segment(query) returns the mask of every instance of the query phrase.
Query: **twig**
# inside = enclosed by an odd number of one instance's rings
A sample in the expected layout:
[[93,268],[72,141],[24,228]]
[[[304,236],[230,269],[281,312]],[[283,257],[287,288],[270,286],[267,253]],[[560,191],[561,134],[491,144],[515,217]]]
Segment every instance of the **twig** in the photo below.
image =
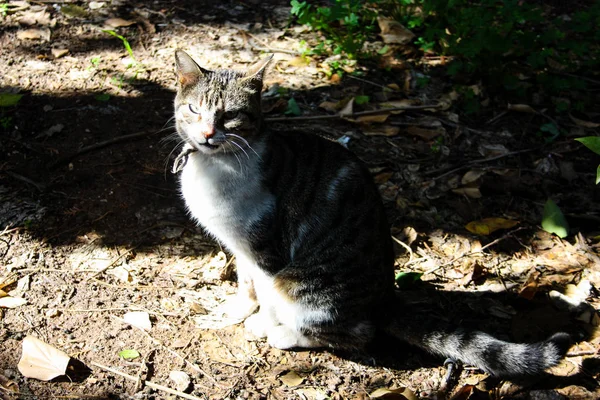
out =
[[80,150],[73,154],[64,157],[50,164],[48,168],[55,168],[69,162],[75,158],[82,155],[114,144],[147,136],[160,133],[156,131],[150,131],[148,132],[142,132],[126,135],[121,136],[81,148]]
[[275,48],[267,47],[262,47],[252,46],[253,49],[258,51],[267,52],[272,52],[270,53],[276,52],[294,55],[298,56],[302,54],[298,52],[293,50]]
[[392,238],[395,242],[403,247],[408,251],[409,255],[409,260],[407,263],[407,264],[412,262],[413,258],[413,252],[411,248],[406,244],[395,237],[393,236],[391,236]]
[[20,180],[35,187],[40,192],[45,190],[46,188],[47,187],[43,184],[38,183],[29,178],[26,177],[11,171],[5,171],[4,173],[12,177],[13,178]]
[[382,88],[382,89],[391,91],[396,92],[400,92],[400,90],[394,89],[368,80],[351,75],[347,75],[347,77],[355,80],[359,81],[378,87]]
[[[152,388],[158,390],[192,400],[202,400],[201,398],[179,391],[169,388],[165,386],[148,381],[143,381],[144,385]],[[92,361],[91,363],[92,365],[104,370],[115,374],[135,382],[138,379],[135,377],[130,375],[109,367],[100,364]]]
[[435,105],[408,106],[400,107],[396,107],[365,111],[348,114],[342,114],[311,116],[289,117],[283,117],[265,118],[266,123],[267,122],[304,121],[310,120],[339,119],[352,118],[360,116],[383,114],[395,111],[409,111],[440,108],[440,105]]

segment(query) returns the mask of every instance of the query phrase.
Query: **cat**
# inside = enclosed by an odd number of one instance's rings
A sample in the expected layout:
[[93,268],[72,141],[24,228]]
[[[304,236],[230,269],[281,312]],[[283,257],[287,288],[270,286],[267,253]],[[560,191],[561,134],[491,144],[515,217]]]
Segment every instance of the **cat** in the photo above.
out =
[[407,319],[410,313],[404,310],[395,295],[393,246],[382,200],[368,170],[356,156],[337,143],[314,135],[271,131],[264,124],[261,109],[261,95],[264,71],[271,58],[265,58],[241,72],[226,69],[213,71],[200,67],[185,51],[177,50],[175,55],[178,86],[175,101],[176,130],[185,144],[175,163],[174,172],[180,172],[180,192],[192,218],[236,256],[238,292],[225,306],[225,314],[245,320],[245,328],[256,337],[265,338],[271,346],[281,349],[306,348],[362,349],[373,340],[376,331],[385,332],[436,355],[448,357],[472,365],[496,376],[514,376],[540,373],[559,362],[570,346],[570,335],[559,332],[545,341],[531,344],[508,343],[484,333],[443,328],[433,321],[411,325]]

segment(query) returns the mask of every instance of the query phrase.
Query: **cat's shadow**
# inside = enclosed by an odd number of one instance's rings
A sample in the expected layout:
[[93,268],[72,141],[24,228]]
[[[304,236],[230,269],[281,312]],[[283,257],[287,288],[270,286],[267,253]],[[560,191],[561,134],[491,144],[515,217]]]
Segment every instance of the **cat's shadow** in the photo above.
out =
[[[400,292],[401,303],[408,311],[407,326],[433,319],[439,320],[441,324],[448,324],[468,330],[481,330],[503,340],[528,343],[545,340],[554,333],[567,332],[572,336],[574,343],[587,340],[594,334],[594,329],[574,321],[573,316],[567,312],[556,309],[549,301],[546,296],[541,294],[532,300],[527,300],[506,292],[470,292],[448,291],[436,289],[433,284],[422,283],[413,289]],[[376,338],[364,352],[332,351],[338,357],[369,366],[383,367],[395,370],[416,370],[420,368],[432,368],[442,366],[445,360],[431,355],[402,341],[379,332]],[[583,386],[590,390],[596,390],[600,385],[591,377],[600,370],[600,358],[593,357],[584,360],[581,370],[575,374],[563,377],[550,374],[509,379],[515,383],[528,387],[546,389],[577,385]],[[489,377],[490,384],[497,378]]]

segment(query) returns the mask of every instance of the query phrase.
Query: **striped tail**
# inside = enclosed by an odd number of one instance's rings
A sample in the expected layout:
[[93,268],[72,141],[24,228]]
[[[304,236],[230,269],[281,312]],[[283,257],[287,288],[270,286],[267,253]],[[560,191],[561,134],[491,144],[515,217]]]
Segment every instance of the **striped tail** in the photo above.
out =
[[565,333],[557,333],[544,341],[530,344],[514,343],[499,340],[485,333],[477,331],[468,332],[460,329],[454,330],[434,330],[426,332],[399,322],[394,322],[385,330],[390,334],[413,345],[421,348],[432,354],[450,358],[471,365],[475,366],[492,375],[505,377],[541,374],[547,369],[559,363],[566,353],[571,345],[571,337]]

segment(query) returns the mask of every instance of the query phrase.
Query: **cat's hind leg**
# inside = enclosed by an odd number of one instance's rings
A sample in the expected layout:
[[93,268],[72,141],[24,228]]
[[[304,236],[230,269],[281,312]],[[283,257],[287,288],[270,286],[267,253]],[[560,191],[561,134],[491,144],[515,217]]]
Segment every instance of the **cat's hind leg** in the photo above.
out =
[[323,347],[323,343],[315,339],[285,325],[279,325],[270,329],[267,333],[267,343],[273,347],[284,350],[295,348],[307,348],[305,349]]

